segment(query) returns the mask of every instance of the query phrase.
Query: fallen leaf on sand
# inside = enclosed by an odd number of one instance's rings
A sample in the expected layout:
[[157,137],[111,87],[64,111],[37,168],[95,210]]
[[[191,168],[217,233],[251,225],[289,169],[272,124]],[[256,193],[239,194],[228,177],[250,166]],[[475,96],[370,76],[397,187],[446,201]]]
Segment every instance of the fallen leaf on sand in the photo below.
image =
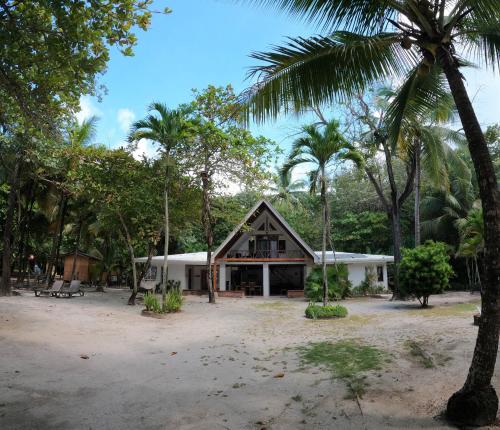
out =
[[275,378],[283,378],[285,376],[284,373],[278,373],[273,376]]
[[170,355],[173,356],[177,354],[177,352],[171,352]]
[[90,356],[83,354],[79,356],[81,357],[79,358],[86,359],[86,360],[90,358],[88,357]]

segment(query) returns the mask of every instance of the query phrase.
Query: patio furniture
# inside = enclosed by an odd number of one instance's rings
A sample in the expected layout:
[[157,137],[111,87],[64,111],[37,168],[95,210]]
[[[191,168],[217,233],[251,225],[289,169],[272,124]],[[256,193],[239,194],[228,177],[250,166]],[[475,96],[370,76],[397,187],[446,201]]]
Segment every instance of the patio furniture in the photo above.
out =
[[84,292],[81,288],[81,281],[77,280],[72,280],[68,288],[62,288],[56,295],[56,297],[63,297],[61,296],[71,297],[74,295],[78,294],[80,296],[84,296]]
[[50,295],[51,296],[55,296],[62,288],[64,284],[64,280],[56,280],[52,285],[50,288],[34,288],[35,296],[40,297],[43,295],[46,296]]

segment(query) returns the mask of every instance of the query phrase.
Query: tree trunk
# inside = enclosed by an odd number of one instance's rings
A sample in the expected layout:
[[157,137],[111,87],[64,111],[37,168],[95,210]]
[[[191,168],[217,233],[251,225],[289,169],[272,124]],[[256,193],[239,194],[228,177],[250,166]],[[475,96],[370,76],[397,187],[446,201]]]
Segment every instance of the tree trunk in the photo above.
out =
[[394,284],[393,295],[391,300],[399,299],[402,297],[401,292],[399,286],[399,267],[401,260],[401,230],[400,209],[397,202],[392,204],[391,211],[391,222],[393,239],[393,243],[394,251],[393,249],[394,261]]
[[71,277],[70,281],[75,279],[75,274],[77,261],[80,242],[81,236],[82,225],[82,221],[80,220],[78,221],[77,234],[77,238],[74,252],[72,268]]
[[474,425],[478,426],[489,425],[495,421],[498,408],[498,398],[491,382],[495,367],[499,342],[500,300],[500,199],[497,182],[493,165],[484,136],[465,88],[457,63],[446,50],[441,49],[439,59],[447,78],[462,124],[475,170],[482,204],[485,233],[485,268],[482,286],[482,309],[477,338],[472,361],[464,386],[449,399],[447,407],[447,415],[452,421],[465,425]]
[[4,228],[3,243],[2,268],[2,275],[0,289],[0,296],[11,296],[11,286],[10,282],[11,272],[11,241],[14,219],[16,203],[17,189],[19,187],[20,165],[21,161],[19,156],[17,156],[12,174],[11,175],[9,195]]
[[[30,187],[25,219],[23,223],[22,228],[20,233],[19,256],[19,273],[17,281],[18,284],[23,284],[24,280],[26,276],[26,268],[29,272],[30,268],[28,262],[28,249],[27,244],[29,240],[29,233],[33,211],[33,207],[35,202],[36,196],[35,191],[35,183],[33,182]],[[29,276],[28,278],[28,285],[29,283]]]
[[414,234],[415,246],[419,246],[421,243],[421,237],[420,214],[420,198],[421,176],[421,144],[417,139],[415,147],[415,162],[416,166],[415,171],[414,196]]
[[212,218],[209,193],[210,189],[210,180],[206,170],[201,173],[203,195],[202,218],[202,223],[204,227],[205,237],[207,248],[206,273],[206,279],[209,296],[209,303],[214,304],[216,302],[214,285],[211,278],[215,275],[212,272],[211,258],[212,254],[213,238]]
[[61,195],[60,204],[58,212],[56,231],[54,232],[52,248],[47,267],[46,280],[47,284],[51,284],[53,280],[52,272],[54,268],[57,264],[59,257],[60,248],[62,240],[62,235],[67,204],[67,198],[64,193],[64,191],[61,191]]
[[[154,249],[154,246],[150,243],[149,247],[147,260],[143,269],[139,275],[139,276],[137,280],[137,285],[139,286],[141,283],[146,273],[149,269],[151,265],[152,258]],[[131,295],[128,300],[128,305],[135,305],[135,301],[137,294],[137,292],[138,288],[135,291],[133,290]],[[155,287],[154,291],[153,289],[153,294],[157,293],[156,292],[155,289],[157,288]]]
[[127,246],[132,266],[132,280],[133,284],[132,293],[131,297],[129,298],[128,305],[135,305],[135,298],[137,294],[137,278],[135,258],[134,250],[132,245],[132,241],[127,227],[125,222],[121,214],[122,213],[118,213],[119,218],[123,228],[124,236]]
[[328,302],[328,281],[327,266],[326,255],[327,233],[327,228],[328,216],[327,212],[326,189],[326,184],[324,174],[324,169],[322,169],[321,175],[321,192],[322,214],[322,226],[323,230],[322,235],[322,272],[323,278],[322,282],[323,296],[323,306],[327,306]]
[[167,162],[165,182],[165,211],[164,215],[165,219],[164,232],[164,250],[163,271],[163,275],[161,288],[162,292],[162,308],[165,308],[167,290],[168,276],[168,266],[169,244],[169,197],[168,193],[169,183],[169,168],[168,164],[170,161],[169,157],[169,153],[167,151]]

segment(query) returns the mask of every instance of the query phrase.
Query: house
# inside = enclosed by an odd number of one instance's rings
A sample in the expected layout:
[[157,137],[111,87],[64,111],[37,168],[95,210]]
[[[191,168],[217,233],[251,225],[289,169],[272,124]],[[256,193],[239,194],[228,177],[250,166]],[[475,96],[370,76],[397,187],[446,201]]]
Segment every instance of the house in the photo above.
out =
[[[305,280],[314,266],[321,264],[321,251],[313,251],[288,224],[270,203],[262,199],[250,210],[242,221],[212,254],[211,262],[214,273],[213,282],[221,293],[228,291],[244,291],[248,294],[265,296],[282,295],[294,290],[303,290]],[[335,256],[331,251],[326,254],[327,264],[342,263],[347,265],[349,272],[349,279],[355,287],[365,279],[365,272],[375,273],[377,283],[387,288],[387,263],[393,262],[393,256],[335,252]],[[184,290],[201,291],[208,290],[206,278],[206,252],[168,255],[168,279],[180,281],[180,287]],[[163,256],[152,257],[151,266],[143,280],[147,283],[160,283],[162,275]],[[146,263],[147,257],[136,258],[137,263]]]
[[78,251],[76,257],[76,264],[75,261],[75,253],[73,252],[64,254],[61,256],[64,260],[64,268],[63,279],[66,281],[72,281],[71,277],[73,269],[73,264],[75,264],[74,278],[83,282],[89,282],[91,277],[91,273],[93,268],[99,261],[99,259],[95,257],[80,251]]

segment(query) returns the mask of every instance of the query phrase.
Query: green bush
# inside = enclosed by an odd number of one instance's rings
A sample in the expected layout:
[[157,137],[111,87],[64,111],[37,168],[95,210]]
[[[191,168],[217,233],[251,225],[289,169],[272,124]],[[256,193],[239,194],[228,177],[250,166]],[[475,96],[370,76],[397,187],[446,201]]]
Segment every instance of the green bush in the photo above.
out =
[[176,312],[180,311],[182,306],[183,300],[182,290],[179,288],[172,288],[167,292],[165,302],[163,306],[163,311],[167,313]]
[[440,242],[429,241],[413,249],[403,249],[403,257],[399,269],[399,279],[402,292],[417,297],[423,307],[427,306],[430,294],[441,294],[449,285],[449,278],[453,275],[453,271],[449,263],[449,257],[446,251],[446,245]]
[[[328,300],[335,300],[344,299],[350,295],[351,283],[348,279],[348,267],[344,264],[339,264],[335,266],[327,266],[328,290]],[[315,302],[322,301],[323,297],[323,291],[322,284],[323,276],[321,267],[315,267],[306,279],[305,288],[305,296],[310,300]]]
[[152,292],[147,292],[144,296],[144,304],[145,306],[147,311],[151,311],[157,313],[161,313],[161,306],[159,301],[155,294]]
[[307,318],[314,319],[337,318],[341,318],[346,317],[348,313],[347,308],[341,305],[334,305],[322,306],[311,302],[308,306],[305,311],[305,315]]

